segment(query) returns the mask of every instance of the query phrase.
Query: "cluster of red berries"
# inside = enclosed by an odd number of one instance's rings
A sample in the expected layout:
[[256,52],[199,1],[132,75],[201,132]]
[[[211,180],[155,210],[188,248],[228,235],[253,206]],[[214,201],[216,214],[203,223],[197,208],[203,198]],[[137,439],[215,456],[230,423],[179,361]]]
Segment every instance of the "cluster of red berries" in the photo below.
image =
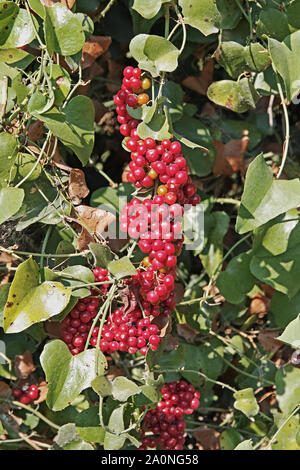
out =
[[[92,321],[98,313],[99,300],[96,296],[98,291],[92,291],[92,295],[80,300],[63,321],[64,328],[62,332],[62,339],[67,345],[70,351],[74,355],[76,355],[83,351],[90,330],[92,325]],[[102,282],[109,281],[108,272],[105,268],[95,268],[93,271],[95,282]],[[110,285],[109,283],[105,283],[100,286],[99,287],[102,293],[106,294]]]
[[133,108],[137,108],[145,104],[149,101],[149,96],[143,91],[151,87],[151,81],[147,78],[141,79],[142,71],[138,68],[129,67],[124,68],[124,76],[121,89],[114,97],[114,103],[116,104],[117,120],[121,124],[120,129],[121,134],[125,137],[127,149],[131,152],[131,161],[129,165],[130,171],[127,176],[128,181],[135,184],[136,188],[150,188],[154,186],[154,181],[158,179],[162,183],[157,189],[157,195],[162,197],[164,202],[171,205],[176,203],[197,205],[200,201],[199,197],[196,193],[196,188],[188,174],[189,170],[186,160],[183,156],[181,145],[178,141],[172,141],[168,139],[158,142],[151,138],[142,139],[138,136],[137,127],[140,121],[132,118],[127,110],[127,106]]
[[184,416],[192,414],[194,410],[198,408],[199,404],[200,393],[195,390],[194,386],[183,380],[180,381],[168,383],[161,389],[162,399],[157,404],[156,408],[147,412],[144,419],[141,432],[142,444],[139,449],[142,450],[147,450],[147,448],[155,448],[159,447],[164,450],[182,450],[185,440],[184,436],[185,430],[185,425]]
[[[103,327],[100,343],[100,348],[103,353],[111,354],[116,351],[120,351],[127,352],[131,354],[135,354],[139,351],[142,355],[146,354],[149,347],[153,350],[157,350],[161,339],[159,335],[159,329],[157,325],[151,323],[149,318],[143,318],[141,310],[137,308],[129,313],[124,313],[124,307],[111,313]],[[97,326],[92,332],[91,345],[95,347],[98,341],[99,329]]]
[[25,386],[21,388],[16,387],[12,389],[12,393],[13,397],[21,403],[25,405],[29,404],[33,402],[38,399],[39,395],[39,390],[37,385],[34,384],[29,386]]

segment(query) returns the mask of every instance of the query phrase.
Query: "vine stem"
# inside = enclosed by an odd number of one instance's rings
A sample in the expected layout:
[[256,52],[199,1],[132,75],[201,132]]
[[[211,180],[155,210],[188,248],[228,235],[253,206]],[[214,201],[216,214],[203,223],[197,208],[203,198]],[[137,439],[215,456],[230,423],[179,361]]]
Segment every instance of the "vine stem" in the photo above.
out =
[[86,250],[79,253],[63,254],[51,254],[28,252],[7,249],[1,246],[0,247],[0,251],[6,252],[6,253],[23,255],[30,256],[39,257],[43,256],[49,258],[67,258],[83,256],[82,257],[90,253],[90,250]]
[[277,431],[274,435],[269,442],[268,446],[262,450],[267,450],[271,449],[272,442],[273,443],[276,439],[276,438],[280,432],[283,428],[290,420],[300,409],[300,405],[298,405],[295,409],[286,419],[281,425],[278,429]]
[[203,373],[199,371],[185,369],[181,369],[179,368],[177,369],[167,369],[163,370],[159,369],[154,371],[156,373],[163,373],[161,374],[170,373],[183,373],[181,372],[189,373],[193,373],[198,375],[202,377],[207,381],[213,383],[222,387],[222,388],[226,388],[236,394],[237,390],[229,385],[222,382],[211,379],[208,377]]
[[117,0],[110,0],[106,7],[95,17],[94,21],[97,22],[104,18],[105,16],[111,8],[115,2]]
[[[105,302],[103,303],[94,319],[87,338],[84,350],[88,350],[87,349],[89,345],[93,330],[95,327],[100,317],[107,305],[109,306],[109,304],[112,300],[114,294],[115,294],[117,287],[117,285],[113,284],[109,292],[108,296]],[[103,316],[105,320],[105,315],[102,316],[101,323],[103,319]],[[98,338],[97,340],[97,345],[98,343]],[[100,334],[100,330],[99,328],[99,332]],[[103,323],[104,325],[104,320]],[[100,344],[100,339],[99,342]]]
[[278,173],[276,177],[278,179],[279,179],[281,175],[285,165],[288,153],[289,144],[290,138],[290,127],[288,113],[287,108],[284,97],[281,85],[280,84],[278,80],[277,82],[277,87],[280,95],[282,107],[283,108],[285,123],[285,140],[283,146],[283,153],[281,165]]
[[41,150],[38,158],[34,165],[27,175],[16,185],[14,186],[17,188],[19,187],[26,182],[26,181],[31,175],[35,170],[40,162],[45,150],[48,143],[51,137],[52,133],[51,131],[48,131],[47,136]]
[[208,298],[210,289],[215,280],[218,273],[224,262],[237,247],[247,239],[251,236],[252,236],[252,232],[251,232],[245,236],[232,246],[228,251],[219,264],[215,270],[215,271],[209,282],[208,286],[205,293],[207,293],[208,294],[204,296],[204,300],[206,300]]
[[[42,420],[47,424],[53,428],[57,430],[61,429],[60,428],[60,426],[56,424],[47,418],[45,416],[35,409],[18,401],[11,401],[12,404],[17,407],[22,408],[27,411],[34,414]],[[1,402],[7,402],[7,400],[0,399]]]
[[183,38],[181,47],[179,53],[179,55],[181,55],[184,49],[186,43],[187,37],[187,33],[186,28],[183,17],[182,16],[175,2],[173,1],[172,0],[172,4],[177,15],[179,21],[182,27],[183,31]]

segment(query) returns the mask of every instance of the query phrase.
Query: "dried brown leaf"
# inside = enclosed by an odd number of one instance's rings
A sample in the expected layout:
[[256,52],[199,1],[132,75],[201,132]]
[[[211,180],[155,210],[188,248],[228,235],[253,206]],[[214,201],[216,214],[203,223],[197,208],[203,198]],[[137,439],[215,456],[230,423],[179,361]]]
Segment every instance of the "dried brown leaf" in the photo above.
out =
[[258,335],[258,341],[263,347],[265,351],[276,352],[277,352],[280,347],[282,347],[282,343],[275,338],[279,336],[279,333],[275,331],[269,330],[262,330]]
[[198,77],[194,76],[190,76],[183,80],[182,84],[188,88],[202,95],[206,95],[208,87],[212,83],[213,79],[214,69],[214,60],[210,58],[206,63],[202,71]]
[[38,399],[34,401],[34,405],[39,404],[45,401],[47,397],[48,389],[48,387],[46,381],[42,378],[40,376],[38,383],[39,395]]
[[43,136],[43,127],[44,125],[42,121],[38,120],[33,123],[29,125],[27,133],[27,137],[30,141],[35,142],[42,138]]
[[249,308],[249,312],[251,316],[252,315],[254,314],[259,316],[263,316],[267,314],[270,309],[270,299],[258,293],[255,297],[252,298]]
[[69,178],[69,183],[68,192],[72,202],[75,206],[81,204],[82,200],[83,199],[88,196],[89,192],[90,192],[86,184],[85,176],[84,172],[80,169],[75,168],[71,170]]
[[107,36],[95,36],[93,34],[85,44],[83,48],[82,55],[82,68],[85,69],[92,66],[98,57],[104,54],[108,49],[112,42],[111,37]]
[[212,429],[206,428],[202,428],[204,429],[198,429],[198,430],[194,432],[194,436],[198,443],[197,447],[201,450],[219,450],[220,446],[219,442],[220,432],[217,431]]
[[95,235],[99,238],[101,238],[101,234],[107,229],[109,225],[115,221],[116,219],[115,215],[109,212],[105,211],[101,209],[91,207],[89,206],[81,205],[76,207],[76,211],[78,215],[78,219],[76,219],[76,223],[82,226],[82,230],[78,240],[78,247],[80,251],[87,249],[89,244],[94,241],[93,235]]
[[248,131],[244,131],[244,136],[240,139],[233,139],[225,144],[220,141],[214,140],[214,144],[217,152],[216,160],[213,169],[213,174],[217,176],[217,175],[221,175],[230,176],[235,172],[240,171],[243,175],[245,172],[245,166],[244,155],[247,148],[249,142]]
[[191,342],[193,342],[197,336],[198,335],[198,331],[194,329],[187,324],[177,324],[177,332],[179,336],[183,337],[186,341]]
[[25,351],[23,355],[16,355],[14,360],[14,364],[16,376],[20,379],[24,380],[28,378],[30,374],[34,372],[36,368],[34,366],[32,357],[31,353],[29,350]]

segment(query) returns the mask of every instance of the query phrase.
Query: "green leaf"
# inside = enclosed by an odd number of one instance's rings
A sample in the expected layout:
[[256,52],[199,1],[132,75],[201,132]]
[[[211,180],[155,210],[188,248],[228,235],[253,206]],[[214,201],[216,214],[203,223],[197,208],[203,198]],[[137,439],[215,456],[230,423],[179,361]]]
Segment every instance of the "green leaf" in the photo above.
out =
[[112,385],[110,381],[108,380],[103,376],[98,376],[100,377],[96,377],[92,382],[91,385],[93,389],[99,396],[103,397],[110,396],[112,393]]
[[253,389],[252,388],[248,388],[246,389],[237,391],[233,396],[235,397],[234,408],[235,408],[243,413],[249,418],[257,415],[259,411],[259,407],[255,398]]
[[286,15],[278,9],[270,7],[264,7],[261,11],[257,24],[256,30],[259,37],[261,37],[265,35],[271,38],[275,38],[279,41],[283,41],[284,39],[290,32]]
[[131,396],[141,393],[141,389],[133,382],[125,377],[119,376],[114,379],[112,383],[112,394],[114,399],[120,401],[127,401],[127,399]]
[[274,180],[271,168],[266,163],[261,153],[250,165],[247,172],[244,190],[238,214],[236,225],[236,231],[241,234],[255,229],[281,214],[300,205],[300,181],[296,179],[288,181],[280,180]]
[[217,0],[216,2],[217,8],[221,16],[220,29],[232,29],[236,27],[242,17],[242,13],[237,4],[235,0]]
[[88,97],[82,96],[75,96],[67,105],[61,113],[56,107],[43,114],[38,114],[34,117],[43,121],[48,128],[68,149],[76,154],[83,165],[86,165],[92,152],[94,145],[94,114],[95,112],[93,103]]
[[4,311],[4,329],[6,333],[14,333],[19,332],[38,322],[44,321],[55,315],[59,314],[66,306],[70,300],[71,290],[64,287],[61,283],[49,281],[39,284],[39,268],[36,262],[30,258],[19,265],[10,288],[8,299]]
[[221,16],[217,8],[215,0],[201,0],[201,3],[197,0],[179,0],[179,5],[181,6],[183,15],[185,23],[186,23],[198,29],[206,36],[218,32],[221,20]]
[[120,259],[115,261],[111,261],[107,266],[107,268],[110,272],[112,275],[116,277],[116,279],[120,279],[129,276],[136,275],[136,272],[137,273],[135,268],[128,257],[124,257]]
[[221,450],[231,450],[235,449],[237,445],[241,442],[242,437],[240,433],[231,427],[230,429],[227,429],[221,433],[220,438],[220,444]]
[[[95,279],[92,271],[86,267],[81,265],[74,265],[76,266],[71,266],[62,270],[60,276],[62,277],[62,281],[64,285],[71,288],[73,297],[82,298],[90,296],[90,287],[84,287],[85,284],[95,283]],[[64,272],[67,276],[64,278]]]
[[285,87],[287,100],[291,101],[294,96],[299,93],[300,83],[300,62],[298,52],[300,45],[300,31],[296,31],[285,38],[283,42],[280,42],[274,39],[269,38],[269,51],[272,59],[273,65],[283,79]]
[[111,261],[115,258],[113,253],[108,246],[100,244],[101,243],[89,243],[89,248],[94,258],[94,263],[95,267],[99,267],[106,268],[110,261]]
[[150,19],[157,15],[157,14],[160,10],[162,3],[164,3],[168,0],[134,0],[134,4],[133,4],[132,8],[138,12],[143,18]]
[[109,419],[108,428],[113,432],[117,434],[113,434],[108,432],[105,433],[104,446],[104,450],[118,450],[122,448],[124,444],[126,439],[126,435],[117,435],[125,429],[124,424],[124,420],[123,416],[124,412],[124,407],[127,405],[123,405],[113,410],[111,415]]
[[300,291],[294,297],[290,298],[286,295],[280,292],[275,292],[271,299],[271,310],[275,318],[276,325],[281,328],[285,328],[291,322],[296,319],[296,318],[300,312]]
[[16,67],[20,69],[25,69],[29,64],[35,60],[34,56],[21,49],[9,48],[11,49],[0,49],[0,62],[4,62],[7,64],[11,65],[12,67]]
[[240,304],[244,299],[246,294],[251,291],[255,283],[255,279],[250,271],[251,253],[243,253],[231,259],[226,268],[226,270],[221,272],[218,277],[216,283],[218,288],[227,301],[233,304]]
[[205,227],[206,236],[209,238],[204,249],[201,253],[200,256],[201,261],[209,276],[212,277],[223,258],[223,239],[228,230],[230,220],[228,215],[224,212],[212,212],[206,220],[208,222],[209,220],[209,227]]
[[276,441],[272,445],[272,450],[300,450],[299,442],[297,440],[297,436],[299,433],[299,415],[293,416],[284,424],[287,417],[283,414],[275,410],[272,410],[274,416],[274,420],[276,425],[278,429],[282,426],[276,438]]
[[86,441],[95,443],[99,443],[104,444],[105,433],[104,429],[100,426],[99,421],[99,406],[91,406],[87,410],[81,411],[78,415],[75,420],[76,430],[80,437]]
[[31,20],[26,9],[15,9],[16,5],[12,6],[14,2],[0,2],[0,13],[2,13],[0,23],[0,49],[6,49],[15,48],[23,46],[32,42],[35,37],[35,31],[33,23],[38,30],[38,24],[35,19]]
[[[215,150],[212,142],[212,138],[208,127],[199,120],[189,116],[184,113],[183,114],[182,118],[177,121],[173,124],[173,135],[181,142],[183,154],[187,161],[190,169],[190,173],[199,176],[206,176],[211,172],[215,159]],[[203,151],[203,149],[209,149],[208,153]],[[191,148],[191,144],[194,145],[195,148]]]
[[208,98],[215,103],[237,113],[244,113],[250,109],[254,109],[259,98],[259,96],[248,78],[243,78],[237,82],[230,80],[222,80],[211,84],[208,89],[207,94]]
[[73,357],[64,341],[54,340],[46,344],[40,358],[43,369],[45,373],[48,384],[47,404],[49,408],[55,411],[61,410],[68,406],[82,391],[89,387],[94,379],[99,375],[103,375],[106,364],[105,356],[97,349],[89,349]]
[[7,186],[7,185],[11,179],[10,175],[17,155],[18,145],[18,141],[16,137],[8,133],[4,132],[0,134],[0,182],[1,186]]
[[299,314],[296,319],[290,322],[287,326],[284,331],[280,336],[275,339],[277,339],[289,345],[294,348],[300,348],[300,314]]
[[[30,154],[24,153],[18,153],[17,157],[15,160],[13,171],[15,181],[18,181],[26,177],[28,182],[30,181],[34,181],[39,178],[41,174],[42,168],[40,164],[36,165],[36,157]],[[32,171],[29,177],[26,176]],[[31,170],[35,167],[35,170]]]
[[119,212],[119,200],[118,191],[115,189],[108,186],[106,187],[100,188],[94,191],[91,196],[91,201],[90,199],[91,206],[96,207],[101,205],[105,205],[109,209]]
[[168,119],[164,111],[164,110],[157,108],[155,103],[153,107],[155,110],[150,120],[144,119],[138,126],[137,130],[138,134],[141,139],[152,138],[155,140],[161,141],[166,139],[170,139],[172,136],[169,129],[169,124]]
[[253,445],[251,444],[253,444],[251,439],[247,440],[246,440],[237,445],[234,450],[254,450]]
[[221,43],[220,54],[218,57],[218,61],[224,68],[229,75],[235,79],[239,77],[243,72],[248,71],[261,72],[267,68],[271,63],[268,51],[260,43],[252,43],[248,46],[244,47],[236,42],[229,41]]
[[70,56],[75,54],[81,50],[85,42],[85,36],[80,19],[75,15],[66,7],[60,3],[57,3],[52,6],[45,7],[44,32],[46,41],[47,49],[50,55],[52,55],[54,51],[63,56]]
[[281,410],[287,417],[300,403],[300,369],[289,365],[278,370],[275,377],[275,381],[277,398],[278,403]]
[[9,188],[4,188],[0,189],[0,224],[1,224],[17,213],[21,206],[24,198],[24,190],[19,188],[7,187]]
[[62,426],[59,430],[57,435],[54,440],[55,444],[54,444],[53,448],[57,450],[94,450],[92,446],[83,440],[77,431],[76,427],[74,423],[69,423]]
[[54,93],[55,100],[54,103],[56,106],[60,106],[64,102],[68,95],[71,87],[71,78],[68,72],[62,67],[56,64],[52,64],[52,66],[46,67],[46,71],[51,81]]
[[136,35],[130,43],[130,52],[135,60],[139,63],[139,67],[151,73],[154,78],[162,72],[172,72],[177,68],[178,64],[179,50],[168,40],[160,36],[143,34]]
[[[22,185],[25,192],[25,195],[21,210],[17,214],[18,217],[22,217],[17,226],[17,231],[20,231],[37,222],[41,222],[46,224],[55,225],[61,222],[61,215],[70,215],[71,209],[71,204],[58,195],[56,188],[52,187],[46,177],[42,175],[33,185],[32,182],[27,182]],[[43,195],[39,192],[42,191]]]

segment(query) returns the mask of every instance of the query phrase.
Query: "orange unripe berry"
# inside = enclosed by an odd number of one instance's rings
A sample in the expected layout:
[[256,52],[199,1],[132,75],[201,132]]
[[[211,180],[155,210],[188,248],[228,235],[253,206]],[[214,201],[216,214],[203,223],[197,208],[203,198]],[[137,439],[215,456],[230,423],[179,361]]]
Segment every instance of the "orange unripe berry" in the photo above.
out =
[[156,171],[152,169],[150,169],[149,173],[148,171],[148,176],[154,180],[158,177],[158,175]]
[[150,88],[151,87],[151,83],[150,79],[146,78],[144,78],[142,82],[142,86],[143,90],[146,90]]
[[142,261],[143,266],[145,267],[149,267],[151,264],[150,257],[148,256],[146,257],[144,257]]
[[149,97],[146,93],[142,93],[137,96],[138,105],[141,106],[148,103],[149,99]]
[[161,196],[164,196],[168,191],[167,187],[164,185],[160,185],[157,189],[157,194]]

